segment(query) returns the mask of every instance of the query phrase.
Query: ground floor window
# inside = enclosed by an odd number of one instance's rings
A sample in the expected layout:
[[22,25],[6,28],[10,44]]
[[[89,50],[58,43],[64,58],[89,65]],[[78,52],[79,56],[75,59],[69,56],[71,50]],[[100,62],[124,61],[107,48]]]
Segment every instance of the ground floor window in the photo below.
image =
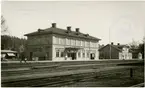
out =
[[80,58],[81,57],[81,53],[79,51],[78,53],[78,57]]
[[85,58],[85,52],[83,52],[83,58]]
[[56,53],[56,57],[59,57],[59,51],[57,49]]
[[64,52],[61,51],[61,57],[64,57]]
[[87,52],[87,58],[89,58],[89,52]]

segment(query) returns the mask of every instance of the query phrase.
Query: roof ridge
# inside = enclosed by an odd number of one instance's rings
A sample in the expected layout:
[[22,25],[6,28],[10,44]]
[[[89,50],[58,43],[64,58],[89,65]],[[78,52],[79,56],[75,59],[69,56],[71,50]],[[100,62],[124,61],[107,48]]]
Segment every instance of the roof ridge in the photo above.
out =
[[[64,32],[69,30],[66,29],[58,28],[48,27],[50,28],[41,29],[45,31],[36,31],[31,33],[25,34],[25,36],[34,35],[46,33],[46,32],[50,33],[54,33],[66,35],[65,33],[67,32]],[[78,33],[78,32],[71,30],[70,35],[70,36],[79,37],[91,39],[96,40],[102,40],[93,36],[87,35],[89,36],[84,36],[87,34],[80,32],[79,31],[79,36],[75,34],[77,33]],[[39,29],[38,28],[38,30],[39,30]],[[47,31],[47,30],[48,30],[49,31]]]

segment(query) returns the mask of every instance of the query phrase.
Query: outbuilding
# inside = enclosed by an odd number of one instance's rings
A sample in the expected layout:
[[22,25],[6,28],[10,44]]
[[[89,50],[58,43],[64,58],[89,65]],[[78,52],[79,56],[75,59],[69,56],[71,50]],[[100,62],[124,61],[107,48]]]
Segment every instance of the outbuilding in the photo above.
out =
[[1,50],[1,60],[12,60],[17,58],[17,51],[7,50]]
[[132,59],[132,54],[131,50],[130,50],[128,45],[120,45],[120,43],[119,43],[116,45],[113,44],[113,41],[111,44],[107,44],[107,45],[100,48],[99,51],[99,58],[102,59],[122,59],[123,60],[128,59]]

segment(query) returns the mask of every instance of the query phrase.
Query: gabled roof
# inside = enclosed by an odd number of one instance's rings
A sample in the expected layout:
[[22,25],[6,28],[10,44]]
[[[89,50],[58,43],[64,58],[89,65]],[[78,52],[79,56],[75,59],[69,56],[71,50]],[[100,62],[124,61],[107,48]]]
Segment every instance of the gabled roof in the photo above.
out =
[[68,30],[63,29],[59,28],[55,28],[51,27],[50,28],[42,29],[38,29],[38,31],[26,34],[24,35],[27,36],[31,36],[36,35],[47,34],[51,33],[52,34],[58,34],[68,36],[77,37],[89,39],[96,40],[98,41],[101,40],[101,39],[91,36],[90,35],[79,32],[73,31],[68,32]]
[[122,51],[123,46],[124,47],[129,47],[125,45],[116,45],[108,44],[105,46],[100,48],[99,51],[105,48],[105,47],[110,46],[118,50],[118,51]]

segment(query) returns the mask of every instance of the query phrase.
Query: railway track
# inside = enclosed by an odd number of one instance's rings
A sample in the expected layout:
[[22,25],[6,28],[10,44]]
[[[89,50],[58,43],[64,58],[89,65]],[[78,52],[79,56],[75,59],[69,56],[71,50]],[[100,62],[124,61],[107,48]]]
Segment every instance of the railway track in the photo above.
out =
[[[17,81],[9,81],[9,78],[7,82],[3,82],[3,80],[1,84],[3,88],[4,87],[48,87],[46,86],[51,87],[65,87],[67,85],[74,84],[74,83],[86,80],[92,79],[97,76],[95,75],[100,72],[92,72],[88,73],[74,74],[73,74],[61,76],[47,77],[45,77],[37,78],[37,75],[36,78],[33,78],[23,80],[23,78],[21,81],[21,79]],[[61,67],[64,69],[65,67],[65,70],[74,70],[79,69],[81,68],[81,69],[84,68],[84,66],[80,67],[82,66],[73,66],[68,67],[66,66]],[[98,66],[90,66],[90,64],[87,68],[86,66],[85,69],[88,68],[88,69],[93,68],[93,70],[98,69]],[[60,67],[59,69],[55,69],[55,70],[59,70],[60,69],[61,71]],[[31,74],[33,74],[32,72]],[[106,72],[105,74],[107,74]],[[123,68],[124,70],[124,67]],[[39,71],[40,73],[40,70]]]
[[26,80],[17,81],[9,82],[4,82],[3,81],[2,86],[13,87],[13,86],[18,87],[47,87],[45,86],[54,87],[62,87],[66,85],[72,84],[78,82],[82,80],[94,78],[96,76],[95,74],[97,73],[84,73],[86,74],[82,74],[70,75],[58,77],[60,76],[57,77],[45,78],[32,79]]

